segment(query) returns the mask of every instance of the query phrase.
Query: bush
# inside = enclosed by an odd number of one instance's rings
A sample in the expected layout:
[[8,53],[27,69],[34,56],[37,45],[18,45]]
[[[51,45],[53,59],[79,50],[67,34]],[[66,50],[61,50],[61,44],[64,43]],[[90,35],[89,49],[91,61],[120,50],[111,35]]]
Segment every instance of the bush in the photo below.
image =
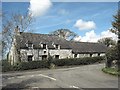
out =
[[58,66],[64,66],[77,65],[84,65],[91,64],[105,60],[104,59],[104,57],[87,57],[83,58],[77,58],[63,59],[54,60],[51,62]]
[[120,77],[120,72],[115,68],[103,68],[102,71],[109,74],[113,75],[117,75],[118,76],[119,75]]
[[13,70],[12,69],[12,67],[8,61],[9,60],[3,60],[1,61],[2,67],[2,72],[5,72]]
[[55,64],[51,63],[49,67],[49,69],[54,69],[55,68]]
[[20,62],[15,65],[10,65],[7,60],[5,62],[4,60],[2,64],[3,72],[10,71],[18,71],[23,70],[34,69],[43,68],[47,68],[52,69],[50,68],[55,68],[55,66],[64,66],[79,65],[83,65],[92,64],[96,62],[99,62],[104,60],[104,57],[87,57],[83,58],[73,58],[67,59],[69,58],[65,59],[61,59],[55,60],[56,59],[44,60],[38,61],[24,62]]
[[14,70],[26,70],[31,69],[44,68],[48,68],[48,61],[46,60],[42,60],[40,61],[36,61],[26,62],[22,62],[14,66]]
[[107,62],[106,63],[106,67],[111,67],[112,65],[112,61],[115,60],[119,60],[118,53],[118,48],[117,47],[119,46],[115,45],[117,46],[113,46],[108,49],[106,53]]

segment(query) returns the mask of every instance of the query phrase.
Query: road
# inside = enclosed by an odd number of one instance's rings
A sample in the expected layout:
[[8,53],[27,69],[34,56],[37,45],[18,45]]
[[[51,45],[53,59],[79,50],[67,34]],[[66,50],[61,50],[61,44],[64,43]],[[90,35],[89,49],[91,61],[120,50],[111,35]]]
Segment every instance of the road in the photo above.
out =
[[107,74],[103,73],[101,70],[104,66],[104,64],[95,64],[95,65],[77,66],[78,67],[66,68],[57,69],[43,70],[33,70],[18,72],[4,73],[2,77],[3,83],[3,87],[6,88],[10,88],[25,89],[29,89],[46,88],[74,88],[82,90],[85,90],[82,88],[118,88],[118,78],[115,76],[114,76]]

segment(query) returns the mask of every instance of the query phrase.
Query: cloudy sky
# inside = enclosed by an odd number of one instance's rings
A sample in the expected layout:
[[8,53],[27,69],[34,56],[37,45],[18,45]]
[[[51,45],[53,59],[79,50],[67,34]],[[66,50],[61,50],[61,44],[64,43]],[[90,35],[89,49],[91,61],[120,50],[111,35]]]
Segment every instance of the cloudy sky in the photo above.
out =
[[35,33],[40,33],[47,34],[52,31],[63,28],[64,29],[69,29],[74,32],[78,34],[79,36],[74,39],[78,41],[89,42],[97,42],[98,39],[106,37],[111,37],[116,40],[117,38],[117,36],[109,31],[109,30],[112,26],[111,23],[114,19],[113,20],[113,15],[115,15],[117,11],[118,7],[118,3],[116,2],[52,2],[49,0],[30,0],[30,2],[3,2],[2,7],[2,11],[8,14],[8,17],[10,17],[12,13],[16,13],[20,12],[24,14],[27,12],[30,13],[32,13],[32,17],[36,20],[32,23],[31,28]]

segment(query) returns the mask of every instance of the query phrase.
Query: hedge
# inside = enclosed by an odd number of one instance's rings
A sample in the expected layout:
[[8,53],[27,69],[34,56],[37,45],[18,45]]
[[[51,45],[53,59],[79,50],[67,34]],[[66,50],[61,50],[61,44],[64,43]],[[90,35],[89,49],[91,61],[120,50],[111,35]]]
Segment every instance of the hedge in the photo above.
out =
[[9,64],[7,60],[3,60],[1,61],[0,61],[2,68],[2,72],[3,72],[11,71],[12,69],[12,65],[11,67],[10,62]]
[[83,65],[92,64],[98,62],[100,62],[104,60],[104,57],[99,57],[101,56],[97,57],[91,57],[77,58],[63,59],[53,60],[52,63],[53,63],[57,66],[64,66],[77,65]]
[[7,60],[3,60],[2,63],[2,72],[12,71],[16,71],[25,70],[31,69],[44,68],[48,68],[48,61],[46,60],[38,61],[24,62],[17,63],[16,65],[10,65]]
[[51,68],[51,64],[53,66],[64,66],[79,65],[83,65],[92,64],[96,62],[99,62],[104,60],[104,57],[87,57],[83,58],[74,58],[66,59],[62,59],[54,60],[56,59],[50,60],[44,60],[38,61],[24,62],[17,63],[16,65],[10,65],[7,61],[3,61],[2,66],[2,71],[4,72],[9,71],[13,71],[26,70],[31,69],[46,68]]
[[33,69],[44,68],[48,68],[49,64],[48,66],[48,61],[46,60],[42,60],[40,61],[36,61],[26,62],[22,62],[17,64],[13,66],[13,70],[17,71],[16,70],[18,71],[19,70],[24,70]]

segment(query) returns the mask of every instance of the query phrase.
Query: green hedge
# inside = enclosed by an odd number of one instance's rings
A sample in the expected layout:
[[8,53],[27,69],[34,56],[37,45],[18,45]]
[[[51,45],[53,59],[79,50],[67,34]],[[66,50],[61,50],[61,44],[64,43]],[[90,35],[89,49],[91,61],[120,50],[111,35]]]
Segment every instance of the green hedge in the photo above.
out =
[[92,64],[96,62],[99,62],[104,60],[104,57],[87,57],[83,58],[77,58],[63,59],[53,60],[55,59],[51,60],[44,60],[38,61],[24,62],[19,63],[15,65],[10,65],[7,61],[3,61],[2,66],[2,70],[3,72],[10,71],[14,71],[25,70],[32,69],[45,68],[49,68],[52,66],[50,65],[55,66],[64,66],[79,65],[83,65]]
[[42,60],[40,61],[36,61],[26,62],[22,62],[15,65],[13,67],[14,70],[24,70],[33,69],[44,68],[48,68],[48,61],[46,60]]
[[2,65],[2,72],[5,72],[13,70],[12,69],[12,65],[11,67],[10,62],[9,64],[7,60],[4,60],[0,61],[0,62]]
[[104,57],[85,57],[83,58],[77,58],[63,59],[53,60],[52,63],[53,63],[57,66],[64,66],[77,65],[83,65],[92,64],[98,62],[100,62],[104,60]]

